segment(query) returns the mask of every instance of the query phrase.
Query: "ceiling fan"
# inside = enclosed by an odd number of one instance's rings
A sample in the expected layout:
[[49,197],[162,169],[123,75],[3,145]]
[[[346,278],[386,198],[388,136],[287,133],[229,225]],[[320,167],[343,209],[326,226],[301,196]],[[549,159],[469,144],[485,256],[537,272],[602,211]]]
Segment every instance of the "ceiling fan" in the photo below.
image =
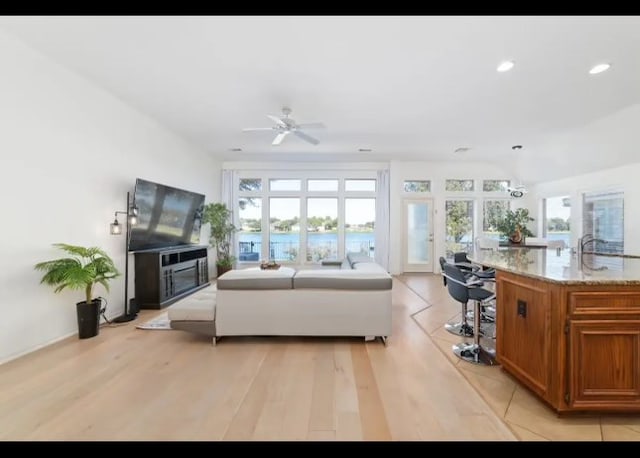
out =
[[267,131],[272,130],[278,133],[272,143],[275,146],[280,145],[281,143],[288,134],[292,133],[298,137],[314,145],[319,144],[319,140],[303,132],[303,129],[323,128],[327,127],[322,123],[318,122],[297,124],[294,119],[290,117],[291,109],[288,107],[283,107],[281,116],[268,115],[266,116],[276,124],[271,127],[243,128],[243,132],[256,131]]

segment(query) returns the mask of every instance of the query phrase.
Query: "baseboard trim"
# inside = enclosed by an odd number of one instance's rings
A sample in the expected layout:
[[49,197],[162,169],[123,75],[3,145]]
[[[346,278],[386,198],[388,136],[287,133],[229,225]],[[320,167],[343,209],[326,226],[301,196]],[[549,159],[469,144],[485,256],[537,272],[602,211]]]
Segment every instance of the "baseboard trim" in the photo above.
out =
[[0,361],[0,365],[2,365],[16,359],[36,351],[70,337],[78,334],[77,330],[66,334],[51,340],[44,343],[40,344],[33,348],[11,356]]

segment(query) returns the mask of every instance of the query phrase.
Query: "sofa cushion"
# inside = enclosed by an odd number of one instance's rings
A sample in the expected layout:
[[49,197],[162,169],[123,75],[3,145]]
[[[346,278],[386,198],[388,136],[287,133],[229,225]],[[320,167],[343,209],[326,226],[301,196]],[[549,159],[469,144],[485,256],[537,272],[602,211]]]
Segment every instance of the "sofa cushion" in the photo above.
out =
[[378,264],[374,262],[359,262],[361,263],[356,263],[353,267],[354,270],[362,272],[374,272],[385,273],[387,272],[383,267]]
[[370,257],[366,254],[361,252],[351,252],[347,253],[347,259],[348,259],[350,263],[352,268],[358,263],[375,263],[374,259]]
[[289,289],[293,289],[292,279],[296,271],[291,268],[282,266],[276,270],[267,269],[263,270],[257,267],[227,271],[217,279],[217,286],[218,290],[260,290]]
[[355,290],[388,290],[392,288],[392,280],[390,275],[383,270],[381,271],[366,271],[335,269],[307,270],[302,270],[297,272],[293,279],[294,289],[309,289],[313,288],[322,289]]
[[215,291],[202,294],[196,293],[181,300],[170,306],[167,312],[169,320],[174,321],[214,321],[215,315],[215,310],[216,296]]

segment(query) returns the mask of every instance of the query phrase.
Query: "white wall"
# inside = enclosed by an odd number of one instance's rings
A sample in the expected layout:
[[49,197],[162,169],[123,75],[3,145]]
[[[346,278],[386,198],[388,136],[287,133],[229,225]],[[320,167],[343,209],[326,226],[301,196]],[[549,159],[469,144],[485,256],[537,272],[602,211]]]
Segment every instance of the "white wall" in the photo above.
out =
[[637,236],[637,229],[640,225],[640,162],[621,167],[611,168],[595,172],[537,184],[531,187],[531,191],[527,198],[527,205],[536,219],[540,221],[542,206],[541,202],[543,198],[570,195],[572,204],[571,211],[571,246],[576,246],[578,237],[582,236],[582,210],[581,205],[583,193],[587,191],[596,191],[608,189],[620,189],[624,191],[624,253],[630,255],[640,255],[640,240]]
[[[103,247],[114,259],[120,270],[124,271],[124,238],[108,234],[115,210],[125,210],[127,191],[133,191],[136,176],[142,178],[205,194],[208,201],[219,200],[220,164],[209,155],[165,129],[152,119],[136,111],[109,93],[37,53],[7,34],[0,32],[0,127],[0,193],[2,201],[0,245],[0,363],[77,332],[75,303],[83,299],[83,292],[73,291],[54,294],[52,288],[39,284],[41,273],[32,269],[35,263],[57,257],[62,254],[50,246],[57,242]],[[110,294],[98,287],[96,293],[107,296],[109,316],[121,315],[124,304],[124,277],[114,280]],[[133,292],[133,273],[128,284]]]
[[537,183],[560,180],[569,176],[581,175],[637,162],[638,146],[640,142],[640,103],[636,103],[597,119],[586,124],[544,135],[538,143],[526,144],[524,149],[513,155],[518,159],[513,162],[515,174],[528,183]]
[[[508,168],[484,162],[411,162],[390,161],[390,231],[391,235],[390,246],[390,272],[395,275],[403,272],[403,262],[402,241],[404,236],[403,215],[403,199],[420,197],[416,194],[407,194],[403,192],[403,180],[431,180],[431,192],[421,197],[433,199],[434,213],[434,272],[439,272],[439,265],[436,260],[445,254],[445,201],[449,198],[474,198],[476,202],[476,237],[482,224],[481,220],[482,214],[481,199],[490,195],[482,192],[482,179],[503,179],[511,180],[513,184],[519,183]],[[445,191],[445,179],[476,179],[475,191],[471,193],[453,193]],[[515,209],[524,205],[523,199],[512,199],[511,208]],[[504,196],[492,193],[492,196]]]

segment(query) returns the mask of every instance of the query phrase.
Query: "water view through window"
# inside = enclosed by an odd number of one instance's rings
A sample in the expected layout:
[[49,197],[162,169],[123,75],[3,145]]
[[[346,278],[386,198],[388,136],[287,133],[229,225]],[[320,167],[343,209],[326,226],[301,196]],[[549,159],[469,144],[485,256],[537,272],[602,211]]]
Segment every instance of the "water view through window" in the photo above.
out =
[[[303,262],[317,263],[326,260],[342,259],[348,252],[361,252],[373,257],[375,250],[375,198],[376,180],[368,178],[306,178],[270,177],[265,175],[261,178],[243,178],[239,179],[238,216],[239,230],[236,236],[238,262],[258,262],[266,259],[275,261],[296,263]],[[268,186],[261,185],[268,182]]]

